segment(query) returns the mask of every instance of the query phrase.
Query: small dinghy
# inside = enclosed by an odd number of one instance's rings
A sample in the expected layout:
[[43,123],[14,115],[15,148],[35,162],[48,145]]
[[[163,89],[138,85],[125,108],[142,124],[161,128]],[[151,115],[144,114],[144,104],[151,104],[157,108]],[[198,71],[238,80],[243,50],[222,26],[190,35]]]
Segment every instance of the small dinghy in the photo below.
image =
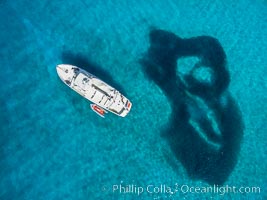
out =
[[104,115],[108,112],[95,104],[90,104],[92,110],[100,116],[104,118],[105,116]]

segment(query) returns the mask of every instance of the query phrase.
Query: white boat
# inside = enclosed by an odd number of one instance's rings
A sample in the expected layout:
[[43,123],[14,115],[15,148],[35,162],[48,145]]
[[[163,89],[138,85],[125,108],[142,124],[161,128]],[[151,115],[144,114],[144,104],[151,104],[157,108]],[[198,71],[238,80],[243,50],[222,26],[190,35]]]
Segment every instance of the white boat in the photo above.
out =
[[63,82],[72,89],[95,104],[91,104],[91,109],[95,112],[102,117],[104,117],[105,113],[108,111],[124,118],[129,112],[131,108],[132,104],[130,101],[117,90],[95,76],[78,67],[71,65],[65,64],[61,64],[56,67],[58,75]]

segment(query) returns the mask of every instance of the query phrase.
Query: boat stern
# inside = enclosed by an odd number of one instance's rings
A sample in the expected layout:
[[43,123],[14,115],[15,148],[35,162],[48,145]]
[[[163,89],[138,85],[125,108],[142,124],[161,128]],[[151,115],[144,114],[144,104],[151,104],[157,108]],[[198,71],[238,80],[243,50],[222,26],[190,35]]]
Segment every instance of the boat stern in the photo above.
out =
[[124,107],[123,111],[120,115],[121,117],[125,117],[130,111],[132,106],[132,103],[128,100]]
[[124,117],[130,112],[132,105],[132,103],[127,99],[123,96],[121,94],[122,99],[127,100],[126,103],[122,103],[124,102],[120,100],[117,99],[119,98],[116,98],[114,104],[113,104],[109,107],[109,111],[110,111],[122,117]]

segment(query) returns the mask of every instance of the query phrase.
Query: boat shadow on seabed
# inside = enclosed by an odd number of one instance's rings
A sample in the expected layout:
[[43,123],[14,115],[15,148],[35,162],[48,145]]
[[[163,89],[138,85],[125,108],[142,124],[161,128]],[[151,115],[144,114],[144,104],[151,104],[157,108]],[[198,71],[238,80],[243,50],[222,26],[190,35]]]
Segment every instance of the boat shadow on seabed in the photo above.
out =
[[[166,129],[162,130],[162,136],[166,138],[175,156],[182,164],[191,178],[205,181],[210,184],[222,184],[226,181],[236,164],[244,129],[241,115],[239,109],[234,100],[227,90],[230,80],[230,76],[226,66],[226,56],[224,51],[217,39],[207,36],[203,36],[186,39],[183,39],[169,32],[161,30],[153,29],[149,33],[150,43],[150,47],[146,53],[140,61],[144,72],[146,76],[160,87],[168,99],[171,106],[172,112]],[[176,71],[178,60],[187,57],[196,57],[200,61],[194,65],[190,73],[180,77]],[[209,68],[212,72],[213,80],[211,84],[200,81],[194,76],[194,71],[202,67]]]

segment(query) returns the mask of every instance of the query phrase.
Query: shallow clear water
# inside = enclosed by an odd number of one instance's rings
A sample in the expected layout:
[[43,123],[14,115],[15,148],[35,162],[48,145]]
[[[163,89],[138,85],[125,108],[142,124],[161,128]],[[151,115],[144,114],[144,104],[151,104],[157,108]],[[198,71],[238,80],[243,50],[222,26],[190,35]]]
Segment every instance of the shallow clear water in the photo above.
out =
[[[0,199],[182,199],[223,199],[266,199],[267,171],[266,153],[267,85],[267,63],[266,59],[267,45],[267,1],[173,1],[91,1],[87,0],[55,1],[0,1],[0,45],[1,69],[0,145]],[[173,102],[163,86],[148,77],[140,61],[146,54],[150,45],[149,36],[152,27],[162,29],[173,33],[182,38],[190,38],[200,36],[208,36],[218,39],[227,57],[227,66],[231,80],[226,90],[240,110],[240,118],[245,128],[228,133],[225,150],[231,153],[221,165],[205,165],[207,155],[201,146],[194,145],[196,140],[207,142],[209,137],[199,131],[199,136],[187,134],[187,129],[174,120],[175,113],[173,107],[178,102]],[[125,119],[109,114],[104,120],[90,110],[90,103],[68,88],[61,82],[56,73],[55,66],[60,63],[71,63],[83,67],[118,89],[133,102],[132,110]],[[212,193],[184,193],[180,191],[171,195],[165,191],[144,192],[138,196],[137,191],[125,193],[115,189],[116,185],[124,187],[132,185],[145,188],[149,185],[159,186],[164,185],[174,188],[176,183],[180,186],[184,185],[205,187],[219,184],[240,187],[256,186],[261,188],[261,192],[256,194]],[[208,112],[206,108],[189,105],[190,114],[196,121]],[[192,65],[198,61],[194,58],[188,61],[179,60],[177,65]],[[169,134],[182,134],[173,141]],[[209,168],[217,173],[202,172]],[[220,148],[213,144],[208,144],[213,148]],[[235,112],[229,117],[238,116]]]

